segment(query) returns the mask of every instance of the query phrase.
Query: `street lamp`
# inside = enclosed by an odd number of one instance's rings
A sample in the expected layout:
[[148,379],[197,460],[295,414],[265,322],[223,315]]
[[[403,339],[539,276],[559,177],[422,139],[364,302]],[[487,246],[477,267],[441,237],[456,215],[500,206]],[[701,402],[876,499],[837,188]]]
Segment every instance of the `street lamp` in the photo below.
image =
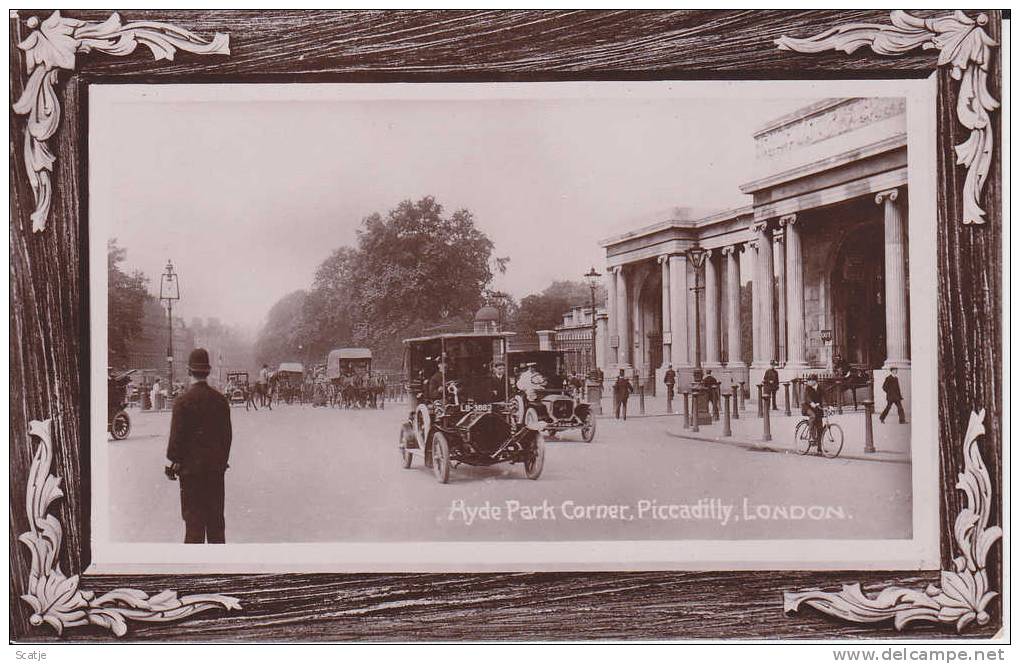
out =
[[695,281],[695,286],[690,290],[694,291],[695,317],[695,349],[694,380],[700,382],[702,375],[700,348],[700,316],[699,293],[703,288],[700,284],[700,271],[704,264],[707,256],[707,251],[696,243],[686,251],[687,259],[690,261],[694,269]]
[[173,350],[173,319],[172,312],[173,302],[180,299],[178,275],[174,271],[172,263],[169,259],[164,272],[161,274],[160,285],[160,301],[165,301],[168,313],[168,338],[167,357],[169,382],[168,386],[169,394],[173,394],[174,383]]
[[583,275],[589,286],[591,295],[592,323],[591,321],[592,333],[592,342],[591,346],[592,358],[592,371],[597,367],[597,318],[595,294],[602,275],[595,270],[593,265],[589,272]]

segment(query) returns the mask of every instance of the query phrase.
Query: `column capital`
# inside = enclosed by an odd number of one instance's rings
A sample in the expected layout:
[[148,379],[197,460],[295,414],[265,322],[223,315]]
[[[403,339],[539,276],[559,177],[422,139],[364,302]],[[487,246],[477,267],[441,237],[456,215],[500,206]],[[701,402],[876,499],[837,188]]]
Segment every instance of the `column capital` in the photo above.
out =
[[875,196],[875,203],[878,205],[882,205],[887,199],[892,202],[896,201],[898,197],[898,188],[891,189],[880,192]]
[[756,234],[759,233],[764,232],[768,229],[769,225],[768,220],[761,220],[759,221],[755,221],[750,224],[749,228],[751,232]]
[[778,229],[773,231],[772,235],[774,242],[783,242],[785,233],[783,229]]
[[796,224],[798,220],[797,214],[793,213],[793,214],[784,215],[779,218],[779,223],[780,227],[784,227],[788,225]]
[[662,264],[667,263],[672,254],[663,254],[656,257],[656,259],[657,263],[661,265]]
[[610,268],[609,267],[609,271],[616,275],[621,275],[623,271],[623,266],[621,265],[617,265],[619,266],[614,266]]
[[742,245],[738,244],[723,246],[720,251],[723,256],[730,256],[739,253],[742,249]]
[[749,250],[754,251],[758,251],[758,241],[756,238],[747,242],[745,246]]

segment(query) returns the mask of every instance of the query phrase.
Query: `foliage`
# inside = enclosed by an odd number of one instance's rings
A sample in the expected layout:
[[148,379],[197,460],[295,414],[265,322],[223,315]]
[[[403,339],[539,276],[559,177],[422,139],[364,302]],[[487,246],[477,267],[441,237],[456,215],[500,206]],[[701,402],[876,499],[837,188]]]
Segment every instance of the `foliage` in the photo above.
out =
[[260,362],[274,363],[301,348],[301,356],[311,363],[323,359],[331,348],[361,345],[372,349],[378,366],[399,365],[403,338],[420,334],[436,324],[461,318],[469,321],[486,300],[494,273],[505,271],[508,258],[493,257],[493,242],[475,226],[473,215],[465,209],[448,214],[432,196],[415,201],[404,200],[384,216],[375,212],[364,219],[357,236],[357,247],[338,247],[318,268],[310,290],[288,295],[274,306],[259,336],[256,351]]
[[[554,282],[540,293],[526,296],[521,300],[516,317],[513,323],[514,329],[522,333],[531,333],[545,329],[553,329],[562,322],[564,314],[575,306],[590,306],[591,290],[587,284],[575,281],[566,280]],[[596,290],[596,306],[604,305],[606,296],[605,289],[599,285]]]
[[128,274],[120,267],[128,252],[117,244],[117,239],[108,240],[108,365],[118,368],[126,367],[129,344],[141,335],[145,302],[152,297],[148,294],[148,280],[139,270]]
[[308,292],[299,289],[286,295],[274,304],[268,313],[266,322],[260,331],[255,343],[255,358],[259,367],[264,363],[274,366],[281,362],[294,361],[301,357],[303,314]]

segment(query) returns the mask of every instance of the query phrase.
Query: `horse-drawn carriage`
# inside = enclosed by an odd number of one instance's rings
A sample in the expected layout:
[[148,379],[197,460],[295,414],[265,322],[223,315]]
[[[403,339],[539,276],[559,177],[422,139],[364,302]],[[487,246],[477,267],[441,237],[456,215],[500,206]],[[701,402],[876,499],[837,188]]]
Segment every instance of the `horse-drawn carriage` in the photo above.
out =
[[332,405],[345,408],[379,407],[385,388],[385,383],[372,373],[372,351],[366,348],[344,348],[331,351],[327,359],[326,374],[333,388]]
[[302,386],[304,379],[304,368],[301,363],[293,362],[285,362],[280,364],[271,377],[275,401],[283,401],[289,404],[302,399]]

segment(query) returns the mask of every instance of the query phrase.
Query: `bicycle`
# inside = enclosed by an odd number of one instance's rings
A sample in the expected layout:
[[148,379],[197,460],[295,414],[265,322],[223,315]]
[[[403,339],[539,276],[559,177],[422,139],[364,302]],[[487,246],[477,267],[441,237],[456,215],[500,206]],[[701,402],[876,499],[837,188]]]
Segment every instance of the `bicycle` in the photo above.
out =
[[812,439],[811,432],[811,418],[806,418],[797,423],[794,434],[796,451],[800,454],[807,455],[813,448],[817,450],[817,454],[830,458],[836,458],[842,450],[844,439],[843,432],[840,426],[829,421],[830,416],[836,412],[836,407],[825,407],[823,411],[823,422],[816,440]]

